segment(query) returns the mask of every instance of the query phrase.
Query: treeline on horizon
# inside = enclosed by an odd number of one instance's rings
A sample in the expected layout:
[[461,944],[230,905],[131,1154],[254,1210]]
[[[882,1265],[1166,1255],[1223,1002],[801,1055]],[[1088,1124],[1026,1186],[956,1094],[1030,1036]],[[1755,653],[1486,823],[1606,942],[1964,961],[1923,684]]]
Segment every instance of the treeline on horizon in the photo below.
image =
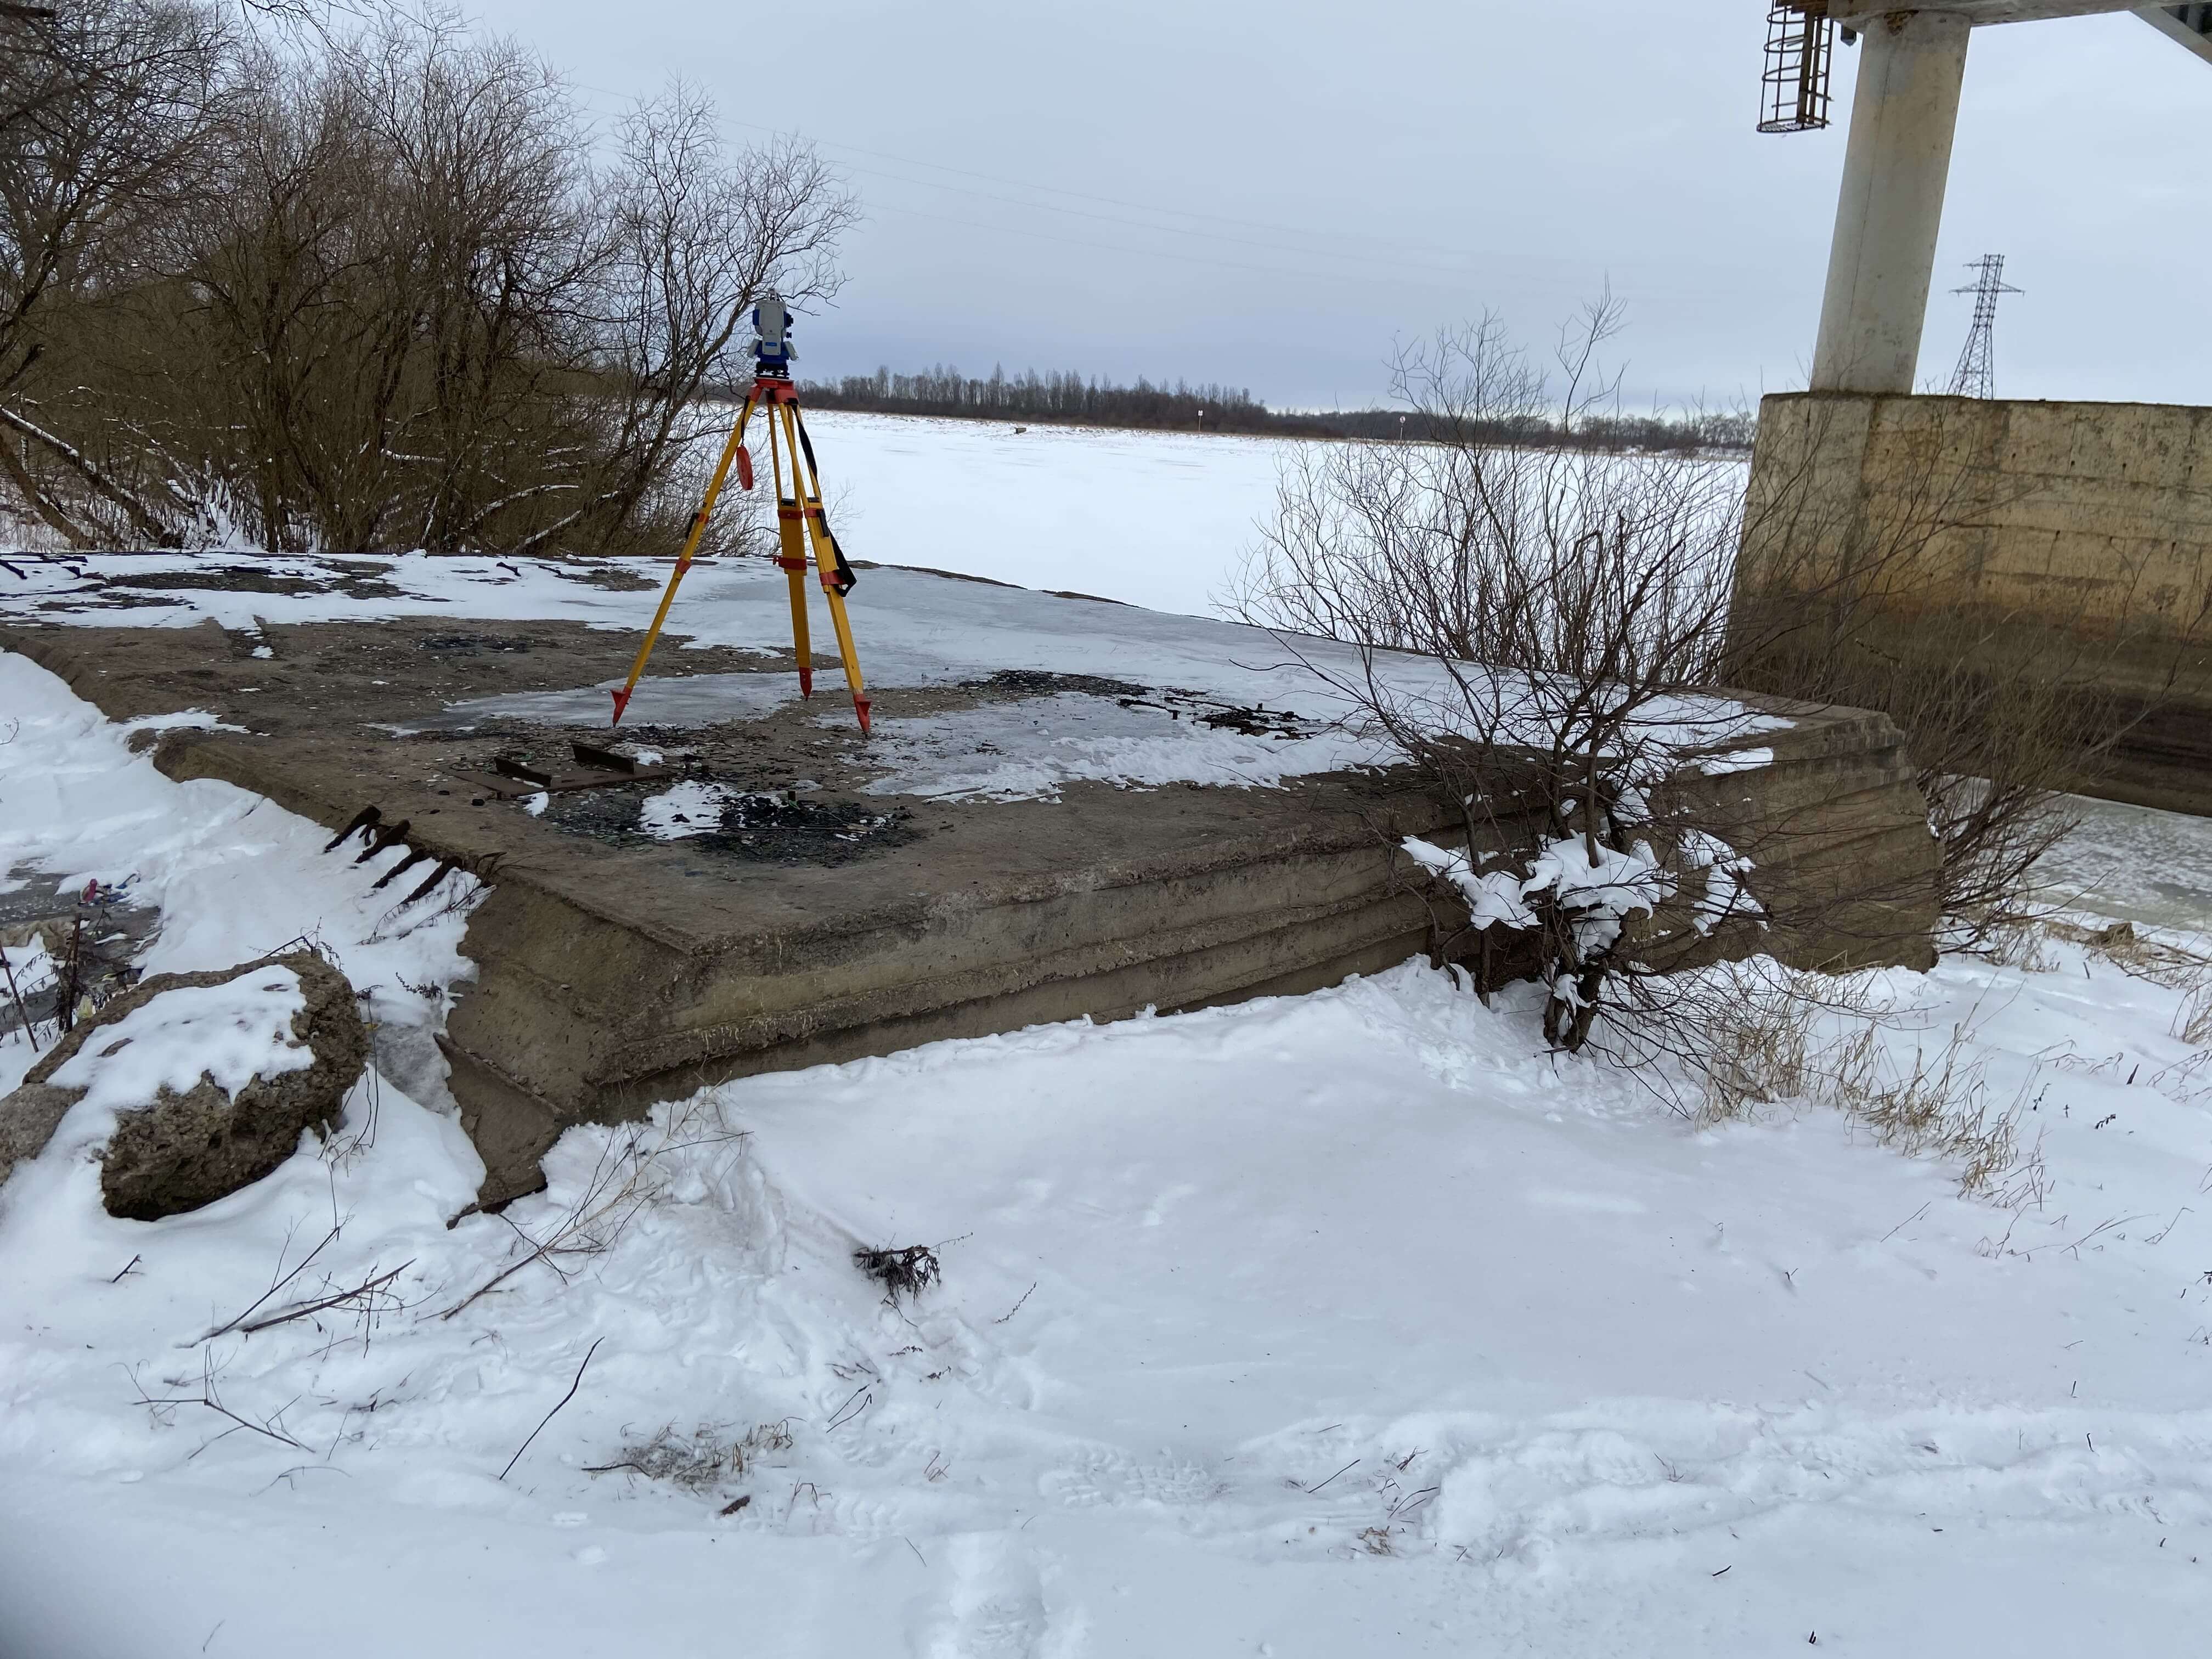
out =
[[[1273,410],[1243,387],[1156,384],[1141,376],[1129,386],[1073,372],[1008,375],[996,367],[988,379],[963,376],[957,368],[940,365],[910,375],[880,368],[872,374],[802,383],[801,393],[814,408],[959,418],[1328,439],[1427,439],[1443,435],[1419,411],[1381,408],[1339,411]],[[1747,410],[1674,415],[1584,415],[1570,427],[1540,416],[1478,423],[1481,429],[1458,435],[1528,447],[1686,451],[1749,451],[1756,430],[1756,416]]]

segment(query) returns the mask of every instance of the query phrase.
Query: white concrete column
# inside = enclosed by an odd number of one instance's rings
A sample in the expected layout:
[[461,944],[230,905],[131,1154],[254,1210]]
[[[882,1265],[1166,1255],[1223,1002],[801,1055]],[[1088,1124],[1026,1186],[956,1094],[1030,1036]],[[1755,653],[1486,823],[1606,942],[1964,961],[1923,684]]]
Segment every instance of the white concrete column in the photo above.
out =
[[1869,20],[1858,47],[1861,56],[1811,386],[1813,390],[1880,394],[1911,392],[1922,337],[1972,25],[1963,15],[1936,12],[1894,12]]

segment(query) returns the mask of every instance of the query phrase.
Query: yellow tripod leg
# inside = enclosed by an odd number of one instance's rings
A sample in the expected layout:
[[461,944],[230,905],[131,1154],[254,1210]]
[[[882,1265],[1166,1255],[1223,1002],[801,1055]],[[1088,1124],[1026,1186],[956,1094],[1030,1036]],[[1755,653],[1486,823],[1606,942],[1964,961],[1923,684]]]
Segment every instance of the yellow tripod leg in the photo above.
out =
[[871,710],[842,591],[835,583],[836,563],[823,514],[819,473],[812,465],[810,447],[800,441],[799,417],[794,406],[784,406],[795,481],[801,483],[805,532],[818,577],[824,590],[857,719],[865,737],[870,731]]
[[[772,471],[775,481],[780,556],[777,562],[787,576],[794,647],[802,698],[811,698],[812,671],[810,623],[805,584],[806,561],[801,520],[803,496],[799,479],[799,447],[779,439],[779,404],[772,403],[765,412]],[[792,484],[791,499],[785,498],[783,462],[787,452],[791,465]]]
[[826,595],[856,714],[864,738],[870,733],[872,701],[866,696],[842,594],[832,588],[826,590]]
[[713,507],[723,487],[729,470],[743,448],[744,435],[755,402],[749,395],[723,451],[690,526],[676,565],[641,646],[623,688],[611,693],[614,707],[611,725],[618,725],[660,634],[682,580],[689,569]]

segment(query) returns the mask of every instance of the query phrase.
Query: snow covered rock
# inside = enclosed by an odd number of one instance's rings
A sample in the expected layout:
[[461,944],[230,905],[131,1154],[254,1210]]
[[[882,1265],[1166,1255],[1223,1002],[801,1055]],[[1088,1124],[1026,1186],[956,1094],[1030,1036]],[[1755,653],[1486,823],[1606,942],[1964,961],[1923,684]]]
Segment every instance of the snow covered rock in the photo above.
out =
[[21,1086],[0,1102],[0,1182],[22,1160],[39,1155],[73,1113],[72,1137],[100,1158],[104,1206],[118,1218],[151,1220],[204,1206],[267,1174],[296,1150],[302,1130],[333,1124],[368,1056],[367,1036],[349,981],[319,955],[302,950],[216,971],[152,975],[82,1023],[28,1072]]

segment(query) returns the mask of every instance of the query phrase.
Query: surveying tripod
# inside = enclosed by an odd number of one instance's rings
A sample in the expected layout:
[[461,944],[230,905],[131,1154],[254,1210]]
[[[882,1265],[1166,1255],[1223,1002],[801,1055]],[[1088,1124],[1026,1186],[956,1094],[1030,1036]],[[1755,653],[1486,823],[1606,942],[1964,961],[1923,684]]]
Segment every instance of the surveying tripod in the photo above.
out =
[[754,309],[756,380],[713,473],[647,634],[623,688],[613,692],[613,724],[618,724],[643,672],[732,465],[744,490],[754,487],[753,466],[744,437],[756,406],[765,414],[771,472],[777,495],[779,564],[787,575],[801,697],[811,697],[813,670],[805,580],[809,552],[827,601],[856,716],[865,738],[870,729],[870,710],[843,598],[857,581],[826,522],[817,465],[791,377],[790,314],[780,297],[770,292]]

